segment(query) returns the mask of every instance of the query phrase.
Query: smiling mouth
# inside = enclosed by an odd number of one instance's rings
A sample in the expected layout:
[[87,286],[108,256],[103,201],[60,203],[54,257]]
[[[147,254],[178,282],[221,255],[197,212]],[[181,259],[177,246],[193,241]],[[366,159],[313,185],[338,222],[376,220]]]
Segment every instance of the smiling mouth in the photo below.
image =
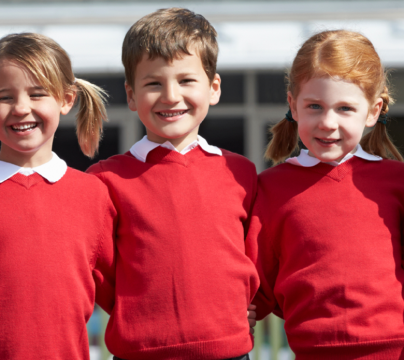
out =
[[11,126],[12,130],[18,132],[25,132],[33,129],[37,127],[39,125],[36,123],[31,123],[27,124],[16,124]]
[[188,110],[180,110],[182,111],[168,112],[163,111],[161,112],[157,112],[158,115],[168,118],[170,117],[179,116],[184,114],[188,112]]
[[329,140],[317,138],[315,139],[324,144],[331,144],[336,143],[341,140],[339,139],[329,139]]

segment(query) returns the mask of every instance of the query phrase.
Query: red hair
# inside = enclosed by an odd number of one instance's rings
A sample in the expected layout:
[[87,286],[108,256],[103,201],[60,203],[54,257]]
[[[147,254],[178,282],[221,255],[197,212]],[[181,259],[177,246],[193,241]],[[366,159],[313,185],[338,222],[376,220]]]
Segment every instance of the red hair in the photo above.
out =
[[[381,115],[388,114],[388,105],[393,102],[388,89],[385,71],[378,55],[371,42],[364,36],[356,32],[341,30],[321,32],[312,36],[302,45],[293,62],[292,67],[287,77],[288,89],[294,98],[298,96],[301,84],[315,77],[336,77],[350,81],[361,88],[370,104],[379,98],[383,99]],[[289,157],[298,146],[298,129],[296,121],[292,123],[284,119],[271,128],[272,139],[267,148],[265,156],[276,164]],[[386,126],[378,122],[373,130],[361,139],[361,145],[366,152],[386,158],[390,158],[403,161],[403,158],[388,136]]]

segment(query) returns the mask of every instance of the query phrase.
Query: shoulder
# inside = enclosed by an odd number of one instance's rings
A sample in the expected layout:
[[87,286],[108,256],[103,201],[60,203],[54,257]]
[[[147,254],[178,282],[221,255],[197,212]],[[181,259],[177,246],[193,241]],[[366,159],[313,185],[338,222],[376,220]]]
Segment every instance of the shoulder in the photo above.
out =
[[271,167],[261,172],[258,176],[260,181],[263,182],[270,181],[274,181],[277,179],[282,179],[286,177],[289,177],[292,173],[299,172],[305,169],[306,168],[302,167],[285,163],[284,163]]
[[404,171],[404,162],[398,161],[396,160],[384,159],[381,161],[375,162],[379,165],[386,168],[390,168],[395,171]]
[[86,173],[97,175],[97,174],[111,172],[116,172],[125,169],[125,165],[135,162],[142,163],[134,157],[129,151],[124,154],[120,155],[115,155],[105,160],[102,160],[95,164],[89,167],[86,171]]
[[238,182],[251,187],[254,189],[256,188],[257,180],[257,173],[256,169],[255,164],[245,157],[239,154],[231,152],[227,150],[222,149],[222,160],[224,165],[225,173],[228,177],[230,173],[232,177]]
[[404,163],[396,160],[384,159],[380,161],[369,161],[363,160],[363,164],[361,168],[364,175],[371,173],[375,179],[380,178],[395,178],[395,180],[402,180],[404,176]]
[[227,163],[232,164],[243,167],[243,168],[253,170],[254,172],[256,171],[254,163],[252,162],[244,156],[241,155],[224,149],[221,149],[223,158],[225,159]]
[[68,167],[65,182],[68,184],[73,184],[77,191],[81,190],[82,191],[86,191],[86,193],[97,192],[95,193],[99,194],[103,192],[107,193],[108,191],[104,183],[100,179],[93,175],[89,173],[85,173],[81,171]]

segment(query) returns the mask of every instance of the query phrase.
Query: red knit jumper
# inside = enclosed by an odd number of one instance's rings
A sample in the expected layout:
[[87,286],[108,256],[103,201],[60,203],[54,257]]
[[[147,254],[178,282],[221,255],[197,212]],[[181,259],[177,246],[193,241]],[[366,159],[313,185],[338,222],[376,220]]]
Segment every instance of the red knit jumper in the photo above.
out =
[[114,271],[112,233],[115,211],[106,188],[96,177],[68,168],[66,174],[56,183],[49,182],[36,173],[29,176],[17,174],[0,184],[0,360],[85,360],[89,359],[89,348],[86,324],[93,310],[95,299],[106,311],[111,311],[113,304]]
[[258,319],[262,318],[273,310],[283,313],[288,341],[298,360],[332,359],[380,359],[391,360],[404,358],[404,308],[403,293],[404,271],[402,267],[402,247],[404,216],[404,164],[396,161],[386,160],[373,162],[354,157],[337,167],[322,163],[312,167],[301,167],[289,164],[283,164],[263,172],[259,177],[258,193],[248,237],[251,247],[258,238],[258,250],[254,247],[247,249],[257,264],[261,280],[260,292],[254,301],[258,306]]
[[258,287],[258,276],[252,262],[245,254],[245,229],[255,195],[257,178],[254,165],[242,156],[223,150],[223,156],[214,155],[204,152],[199,146],[184,155],[159,146],[148,154],[145,164],[128,153],[113,157],[90,168],[90,172],[98,175],[107,185],[118,212],[116,287],[115,305],[106,332],[106,342],[109,349],[114,355],[124,359],[175,359],[180,360],[223,359],[242,355],[250,351],[252,344],[247,317],[247,308]]

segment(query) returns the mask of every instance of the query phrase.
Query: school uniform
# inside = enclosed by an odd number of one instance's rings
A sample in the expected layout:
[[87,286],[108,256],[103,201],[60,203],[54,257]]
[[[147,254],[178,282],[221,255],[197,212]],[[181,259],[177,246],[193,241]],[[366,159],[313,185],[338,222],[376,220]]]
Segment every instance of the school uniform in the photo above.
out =
[[274,312],[285,319],[285,329],[290,346],[296,355],[296,360],[335,359],[402,359],[404,355],[404,304],[403,295],[404,271],[402,266],[404,209],[404,163],[384,159],[365,153],[359,145],[355,154],[348,154],[341,162],[323,163],[303,150],[300,155],[259,174],[258,192],[248,236],[249,253],[257,266],[261,281],[261,287],[254,301],[257,306],[257,319],[261,319],[269,313]]
[[89,348],[86,324],[92,313],[95,300],[107,311],[111,312],[114,301],[114,261],[113,228],[116,212],[105,186],[95,177],[67,167],[66,163],[53,154],[52,161],[32,169],[22,168],[12,164],[0,161],[0,307],[0,356],[1,360],[60,359],[89,359]]
[[114,156],[91,167],[88,171],[98,176],[108,187],[119,216],[116,243],[117,248],[116,291],[115,305],[106,330],[106,343],[110,351],[119,358],[128,360],[159,359],[226,359],[243,356],[252,349],[253,343],[247,319],[247,308],[258,287],[258,277],[254,265],[245,254],[245,240],[250,212],[256,193],[256,173],[254,165],[244,157],[210,145],[201,136],[180,153],[168,142],[162,145],[151,142],[145,137],[125,154]]

